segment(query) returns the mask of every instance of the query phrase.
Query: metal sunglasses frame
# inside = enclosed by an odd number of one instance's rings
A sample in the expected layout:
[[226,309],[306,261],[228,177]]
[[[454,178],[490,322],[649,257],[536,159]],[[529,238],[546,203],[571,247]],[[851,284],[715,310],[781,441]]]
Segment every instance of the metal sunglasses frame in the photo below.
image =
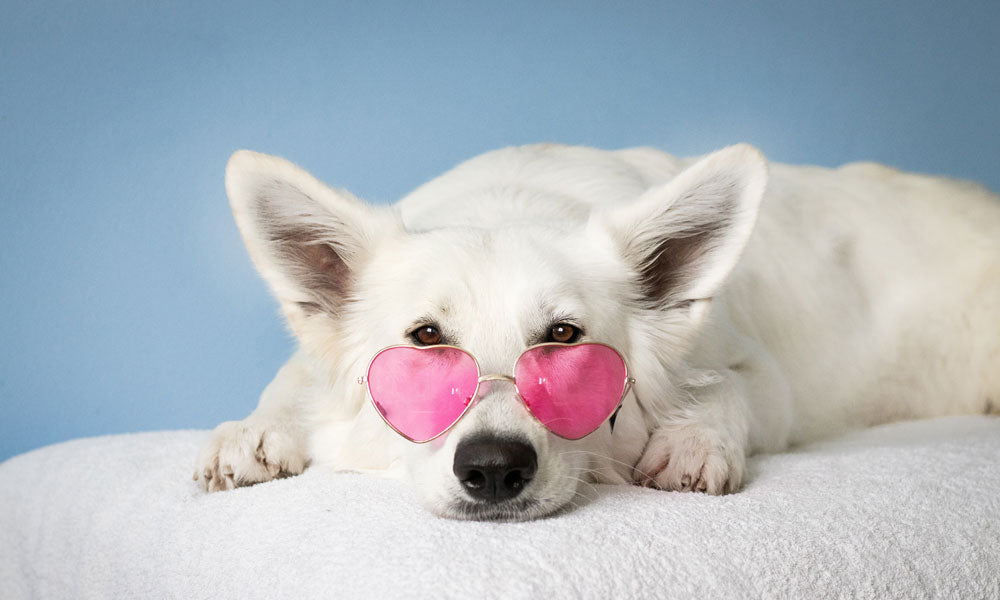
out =
[[[447,433],[462,419],[477,402],[479,389],[482,383],[490,381],[506,381],[513,385],[517,396],[529,414],[552,434],[563,439],[572,440],[582,439],[600,428],[600,423],[594,430],[575,439],[563,436],[551,430],[534,415],[520,391],[514,376],[505,374],[483,374],[477,359],[472,353],[458,346],[442,344],[423,346],[400,344],[385,347],[379,350],[372,356],[364,375],[357,378],[357,383],[366,387],[367,395],[380,418],[395,432],[409,441],[420,444],[430,442]],[[369,375],[372,365],[378,356],[384,352],[396,348],[405,348],[423,350],[455,349],[470,357],[475,365],[477,373],[477,384],[466,406],[450,425],[434,436],[425,440],[416,440],[396,428],[380,411],[371,392]],[[636,381],[631,375],[627,360],[615,347],[599,342],[581,342],[569,343],[547,342],[527,347],[514,362],[514,367],[527,352],[544,347],[571,347],[587,345],[603,346],[611,350],[622,360],[625,371],[622,394],[615,406],[601,422],[601,425],[617,414]]]

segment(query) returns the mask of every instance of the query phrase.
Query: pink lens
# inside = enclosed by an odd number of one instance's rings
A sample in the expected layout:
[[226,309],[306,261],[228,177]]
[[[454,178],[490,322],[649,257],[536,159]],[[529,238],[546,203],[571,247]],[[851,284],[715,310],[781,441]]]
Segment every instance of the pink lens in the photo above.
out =
[[479,376],[477,363],[469,354],[457,348],[432,346],[424,348],[410,347],[392,347],[381,351],[372,360],[367,375],[369,392],[376,408],[388,424],[401,434],[415,442],[425,442],[443,433],[461,417],[471,402],[476,391]]
[[612,347],[594,343],[567,345],[543,345],[528,350],[518,359],[514,372],[517,388],[531,413],[552,432],[567,439],[579,439],[594,431],[612,415],[620,402],[625,391],[627,372],[624,360]]

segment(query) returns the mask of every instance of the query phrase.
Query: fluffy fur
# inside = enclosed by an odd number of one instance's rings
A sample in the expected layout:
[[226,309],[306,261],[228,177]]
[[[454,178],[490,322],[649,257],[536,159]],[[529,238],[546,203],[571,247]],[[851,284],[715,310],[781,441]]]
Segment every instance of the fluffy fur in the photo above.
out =
[[[253,260],[276,296],[301,348],[280,371],[249,418],[220,425],[202,454],[195,477],[211,492],[300,473],[308,464],[407,476],[430,511],[456,518],[526,519],[548,514],[572,502],[581,482],[629,483],[718,494],[738,490],[745,478],[745,458],[844,430],[893,420],[1000,410],[1000,200],[973,184],[905,173],[874,164],[853,164],[835,170],[771,164],[770,173],[760,153],[744,144],[697,159],[679,159],[650,148],[607,151],[550,144],[501,149],[471,159],[389,207],[368,206],[344,191],[331,189],[285,160],[240,150],[227,168],[227,189],[236,219]],[[530,417],[508,384],[485,385],[474,408],[446,435],[426,444],[412,444],[384,425],[356,380],[378,348],[409,342],[416,326],[434,323],[448,342],[471,351],[486,373],[508,373],[518,355],[557,322],[572,322],[590,339],[617,347],[627,359],[636,382],[612,428],[606,425],[575,443],[556,438]],[[484,434],[526,441],[537,453],[537,473],[518,497],[501,502],[482,502],[467,494],[452,470],[457,443]]]

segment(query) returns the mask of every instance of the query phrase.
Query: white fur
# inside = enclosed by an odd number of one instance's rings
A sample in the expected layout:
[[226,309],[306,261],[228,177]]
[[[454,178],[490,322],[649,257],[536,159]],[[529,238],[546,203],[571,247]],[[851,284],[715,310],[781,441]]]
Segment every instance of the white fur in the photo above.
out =
[[[445,517],[531,519],[572,503],[581,481],[634,482],[670,490],[735,491],[743,484],[747,454],[769,452],[851,428],[906,418],[1000,411],[1000,203],[995,195],[968,183],[903,173],[870,163],[831,169],[770,165],[770,183],[762,156],[749,146],[734,146],[699,160],[681,160],[650,148],[611,152],[553,145],[501,149],[472,159],[419,188],[392,208],[372,207],[325,185],[283,160],[241,150],[227,168],[227,189],[249,252],[279,301],[302,348],[279,373],[247,420],[220,425],[195,474],[209,490],[228,489],[300,472],[306,464],[408,475],[426,506]],[[427,444],[408,443],[383,424],[356,380],[378,348],[408,342],[407,333],[423,322],[436,322],[448,338],[477,357],[485,373],[509,373],[517,356],[552,322],[569,318],[583,326],[587,339],[608,343],[624,353],[637,382],[622,408],[613,433],[607,425],[575,443],[552,436],[529,416],[507,383],[486,385],[473,409],[447,435]],[[538,452],[538,474],[515,501],[488,506],[469,499],[451,471],[457,442],[483,431],[524,437]]]

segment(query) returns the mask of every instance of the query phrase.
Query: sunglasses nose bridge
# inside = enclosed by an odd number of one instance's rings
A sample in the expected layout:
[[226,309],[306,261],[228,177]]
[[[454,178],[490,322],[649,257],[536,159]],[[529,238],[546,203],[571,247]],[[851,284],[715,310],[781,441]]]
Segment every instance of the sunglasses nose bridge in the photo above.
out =
[[514,388],[514,392],[517,393],[517,385],[514,381],[513,377],[509,375],[502,375],[498,373],[490,373],[479,378],[478,389],[476,392],[476,398],[481,399],[492,394],[495,390],[494,386],[499,383],[504,382],[510,383]]
[[487,374],[479,377],[478,382],[481,384],[485,382],[498,381],[506,381],[511,383],[515,382],[515,378],[509,375],[497,374]]
[[495,384],[499,382],[507,382],[514,384],[514,378],[508,375],[498,374],[487,374],[479,377],[478,382],[477,398],[481,398],[491,393]]

